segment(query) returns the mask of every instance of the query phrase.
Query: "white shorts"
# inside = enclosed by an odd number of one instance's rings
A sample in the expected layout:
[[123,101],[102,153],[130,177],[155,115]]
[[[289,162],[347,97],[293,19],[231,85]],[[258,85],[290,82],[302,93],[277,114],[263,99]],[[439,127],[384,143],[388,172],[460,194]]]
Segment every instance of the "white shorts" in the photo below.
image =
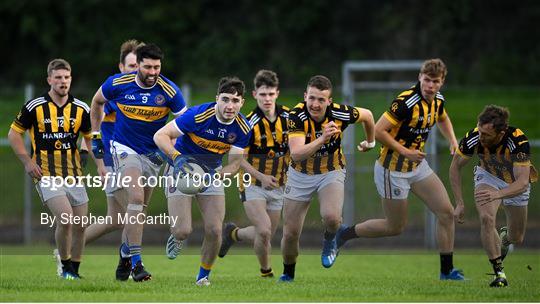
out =
[[[197,195],[225,195],[223,183],[220,183],[218,187],[211,185],[202,193],[194,195],[186,194],[177,189],[174,184],[170,186],[168,183],[169,179],[166,179],[165,188],[164,186],[165,195],[167,199],[174,196],[184,196],[193,197]],[[173,177],[174,168],[167,164],[164,172],[164,176]]]
[[48,200],[54,197],[59,196],[66,196],[71,206],[78,206],[86,204],[89,201],[86,189],[83,185],[77,185],[69,187],[64,185],[56,188],[55,190],[52,190],[52,187],[47,187],[42,184],[44,183],[40,181],[34,185],[38,193],[43,204],[45,205]]
[[[113,197],[115,191],[122,189],[122,187],[120,183],[115,183],[113,179],[112,178],[107,180],[107,184],[105,186],[104,191],[107,197]],[[113,173],[115,172],[113,167],[109,166],[107,166],[105,167],[107,172]]]
[[332,183],[337,183],[344,186],[346,171],[345,169],[334,170],[326,173],[310,175],[299,172],[290,166],[289,166],[287,174],[287,181],[285,187],[284,196],[285,198],[297,201],[306,202],[310,201],[314,193],[319,191],[326,186]]
[[284,186],[283,186],[270,190],[263,189],[262,187],[253,184],[248,186],[244,190],[240,191],[240,198],[243,203],[253,200],[265,200],[267,205],[267,210],[282,210],[284,198],[283,199],[284,190]]
[[141,171],[141,175],[147,178],[152,176],[157,177],[161,168],[161,164],[157,164],[152,162],[147,156],[139,154],[130,148],[117,142],[113,141],[111,143],[111,152],[113,159],[116,173],[125,176],[124,171],[128,168],[136,168]]
[[[508,187],[508,183],[493,175],[480,166],[475,166],[474,171],[474,178],[475,188],[483,184],[487,185],[499,190],[503,189]],[[523,193],[513,197],[502,199],[502,204],[508,206],[527,206],[528,204],[530,193],[530,185],[529,183],[527,190]]]
[[407,199],[410,189],[410,185],[414,183],[422,180],[430,176],[433,172],[426,160],[423,160],[412,172],[404,172],[392,171],[385,168],[377,161],[375,162],[374,169],[374,178],[379,195],[383,198],[388,199]]

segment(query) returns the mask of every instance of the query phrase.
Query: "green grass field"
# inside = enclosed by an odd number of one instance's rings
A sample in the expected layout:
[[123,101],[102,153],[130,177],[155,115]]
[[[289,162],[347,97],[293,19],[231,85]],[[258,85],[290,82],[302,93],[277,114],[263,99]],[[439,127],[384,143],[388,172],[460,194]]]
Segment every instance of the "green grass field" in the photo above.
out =
[[[298,262],[295,283],[277,283],[277,278],[265,279],[259,277],[257,259],[249,251],[234,249],[225,259],[218,259],[211,276],[212,286],[200,288],[193,283],[198,269],[198,249],[190,248],[175,260],[168,260],[161,252],[161,248],[145,249],[144,262],[153,277],[151,281],[140,283],[130,282],[116,282],[113,277],[118,257],[109,254],[116,249],[89,249],[80,270],[85,279],[78,281],[65,281],[55,276],[55,264],[50,254],[52,247],[34,249],[28,251],[22,247],[2,247],[0,258],[0,293],[2,302],[225,302],[439,302],[540,302],[540,284],[538,252],[529,251],[515,252],[505,260],[505,270],[509,280],[509,288],[497,289],[487,287],[492,277],[484,274],[492,270],[484,254],[479,251],[469,251],[456,254],[454,264],[463,269],[470,280],[463,282],[441,282],[438,278],[439,258],[435,252],[388,251],[384,252],[352,251],[343,251],[332,269],[324,269],[320,264],[320,257],[317,251],[302,251]],[[272,257],[276,274],[281,273],[281,257],[277,253]]]

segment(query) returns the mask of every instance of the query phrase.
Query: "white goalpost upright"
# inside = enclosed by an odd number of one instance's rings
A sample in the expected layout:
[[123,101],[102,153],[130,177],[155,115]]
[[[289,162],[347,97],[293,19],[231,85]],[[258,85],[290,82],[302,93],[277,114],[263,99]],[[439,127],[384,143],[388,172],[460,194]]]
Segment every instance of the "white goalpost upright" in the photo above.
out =
[[[419,71],[423,61],[421,60],[412,60],[382,61],[369,60],[365,61],[347,61],[343,63],[342,70],[342,92],[345,104],[356,106],[355,92],[358,90],[401,90],[411,86],[416,82],[413,78],[406,81],[355,81],[354,73],[369,73],[376,72],[387,73],[409,71]],[[355,164],[356,145],[355,140],[355,132],[354,128],[346,128],[343,144],[344,151],[347,156],[347,176],[345,184],[345,197],[343,215],[345,225],[351,225],[355,223],[355,200],[360,198],[355,198],[356,174],[358,170]],[[436,244],[435,236],[436,226],[436,219],[433,213],[426,208],[425,211],[425,226],[424,243],[427,248],[435,248]],[[436,172],[438,171],[437,148],[437,128],[433,128],[427,144],[428,160],[432,169]]]

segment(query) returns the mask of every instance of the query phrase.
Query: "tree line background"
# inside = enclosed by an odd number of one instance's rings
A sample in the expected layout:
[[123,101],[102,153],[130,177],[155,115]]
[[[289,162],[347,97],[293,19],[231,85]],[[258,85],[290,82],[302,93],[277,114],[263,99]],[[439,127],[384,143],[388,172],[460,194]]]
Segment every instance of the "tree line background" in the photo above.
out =
[[219,77],[233,74],[250,81],[259,68],[269,68],[278,72],[283,85],[289,87],[302,87],[311,75],[322,74],[330,76],[336,84],[341,82],[341,65],[344,60],[391,59],[423,59],[440,56],[449,66],[448,82],[459,85],[538,85],[540,49],[540,3],[533,0],[516,2],[504,0],[484,1],[453,0],[414,1],[334,0],[214,1],[210,0],[188,1],[167,1],[157,0],[149,2],[136,0],[114,1],[89,0],[67,1],[44,0],[40,1],[5,0],[0,3],[1,53],[5,65],[0,69],[0,80],[4,86],[17,86],[29,82],[43,85],[47,61],[61,56],[71,62],[74,70],[75,85],[97,87],[109,74],[116,73],[120,43],[131,38],[158,44],[165,51],[162,73],[174,81],[205,87],[214,87]]

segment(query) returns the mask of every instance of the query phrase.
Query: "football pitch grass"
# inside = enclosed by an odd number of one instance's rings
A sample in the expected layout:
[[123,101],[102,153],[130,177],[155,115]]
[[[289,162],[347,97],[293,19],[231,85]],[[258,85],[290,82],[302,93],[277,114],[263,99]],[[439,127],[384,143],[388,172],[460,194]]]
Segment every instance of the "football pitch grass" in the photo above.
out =
[[482,251],[465,251],[456,253],[454,260],[455,267],[462,268],[470,280],[461,282],[439,280],[439,257],[435,251],[361,251],[344,249],[332,268],[326,270],[321,266],[319,252],[315,250],[303,250],[298,261],[295,283],[277,283],[277,277],[282,272],[281,259],[277,250],[272,257],[276,278],[260,278],[256,257],[247,249],[232,249],[229,255],[223,259],[218,259],[211,274],[212,286],[198,287],[194,283],[199,263],[198,248],[188,248],[175,260],[168,260],[161,252],[161,248],[145,248],[144,263],[153,276],[153,280],[141,283],[115,281],[114,274],[118,257],[110,254],[115,248],[89,249],[81,266],[82,281],[66,281],[56,277],[56,267],[51,254],[52,246],[29,250],[22,247],[2,246],[0,258],[0,286],[2,302],[193,302],[423,302],[540,302],[539,251],[520,251],[512,253],[504,263],[510,287],[498,289],[487,287],[493,276],[485,275],[492,269]]

